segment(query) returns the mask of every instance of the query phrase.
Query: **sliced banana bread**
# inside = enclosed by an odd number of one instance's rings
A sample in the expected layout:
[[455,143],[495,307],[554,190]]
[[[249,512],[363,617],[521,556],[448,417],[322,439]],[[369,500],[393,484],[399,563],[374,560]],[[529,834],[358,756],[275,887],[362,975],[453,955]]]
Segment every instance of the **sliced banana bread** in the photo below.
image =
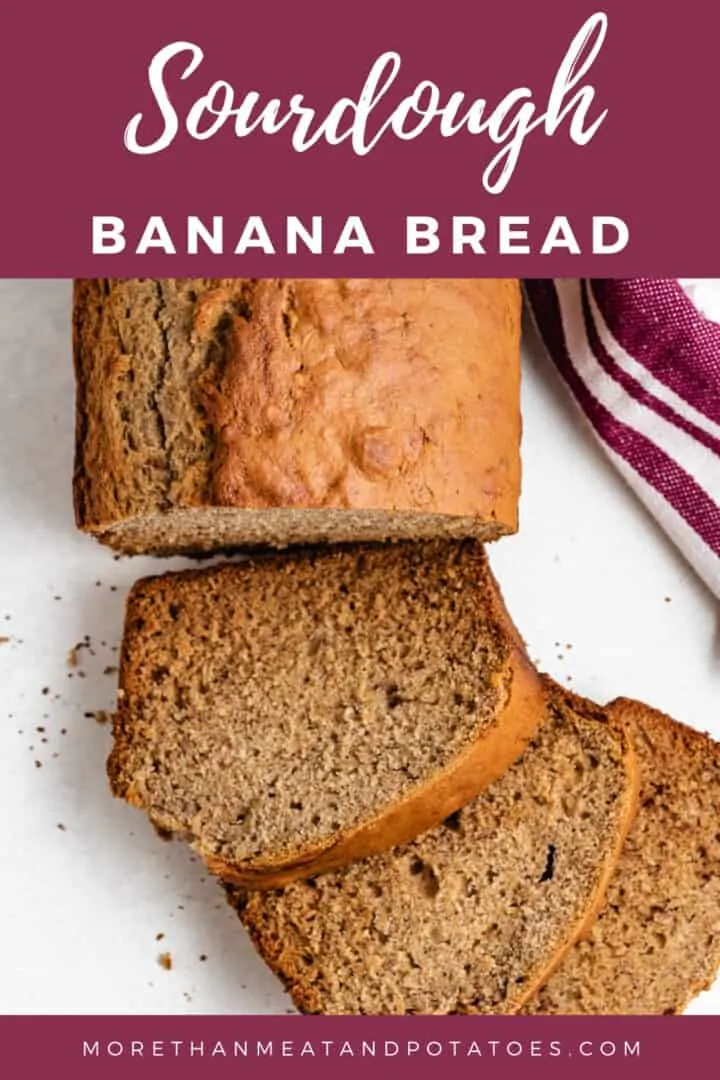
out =
[[482,547],[476,543],[436,541],[302,552],[147,579],[136,584],[128,601],[113,749],[108,768],[114,792],[147,811],[158,828],[187,836],[214,870],[247,885],[272,886],[362,857],[415,837],[469,801],[519,756],[542,715],[544,688],[523,652],[505,612]]
[[316,1013],[515,1013],[546,977],[596,913],[636,807],[636,770],[630,744],[621,721],[553,688],[541,725],[520,760],[473,802],[412,843],[338,871],[273,892],[250,892],[229,888],[229,895],[262,956],[284,981],[300,1010]]
[[86,279],[75,285],[74,342],[77,383],[77,433],[74,487],[77,525],[123,553],[165,553],[334,541],[474,537],[487,541],[516,530],[520,472],[520,292],[517,280],[265,279]]
[[575,945],[550,981],[526,1007],[527,1013],[674,1014],[682,1012],[692,997],[710,985],[720,965],[720,745],[638,702],[621,699],[609,707],[610,714],[629,724],[640,768],[640,807],[608,890],[605,905],[587,937]]

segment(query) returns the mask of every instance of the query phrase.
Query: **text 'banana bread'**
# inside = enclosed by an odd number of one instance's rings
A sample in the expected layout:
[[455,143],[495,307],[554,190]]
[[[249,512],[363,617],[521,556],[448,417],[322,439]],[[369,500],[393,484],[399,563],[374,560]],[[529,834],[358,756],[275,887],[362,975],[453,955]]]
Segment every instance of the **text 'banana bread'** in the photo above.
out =
[[163,554],[336,541],[474,537],[486,541],[516,531],[520,473],[520,414],[519,393],[520,291],[516,280],[248,279],[91,279],[75,282],[74,343],[77,384],[77,436],[74,486],[77,524],[121,552]]
[[213,870],[242,883],[265,887],[345,863],[412,838],[455,811],[517,759],[541,718],[545,690],[523,651],[503,607],[481,544],[438,541],[304,551],[143,580],[133,588],[128,603],[120,675],[120,693],[109,772],[115,793],[147,811],[158,828],[187,836]]

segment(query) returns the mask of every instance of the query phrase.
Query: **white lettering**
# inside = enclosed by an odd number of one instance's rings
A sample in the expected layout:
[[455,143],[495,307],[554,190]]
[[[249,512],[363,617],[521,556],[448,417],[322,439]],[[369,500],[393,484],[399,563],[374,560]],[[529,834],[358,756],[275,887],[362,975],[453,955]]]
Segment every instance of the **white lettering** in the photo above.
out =
[[244,254],[250,248],[258,248],[267,254],[274,254],[275,250],[262,218],[254,214],[248,218],[235,248],[235,254]]
[[286,224],[286,249],[288,254],[297,254],[298,239],[313,254],[322,254],[322,217],[313,215],[310,232],[308,231],[300,219],[289,215]]
[[485,250],[481,242],[485,235],[486,229],[485,223],[482,218],[455,216],[452,223],[452,254],[461,254],[466,246],[475,254],[485,254]]
[[[592,243],[593,253],[607,255],[616,254],[624,249],[629,241],[629,230],[627,225],[622,219],[611,216],[598,216],[593,218]],[[615,233],[615,240],[606,238],[606,229],[613,229]]]
[[525,216],[504,216],[499,219],[499,254],[530,254],[531,250],[529,244],[521,242],[528,239],[527,229],[517,227],[530,225],[530,218]]
[[350,216],[346,220],[332,254],[344,254],[348,248],[359,248],[367,256],[375,253],[364,225],[360,217],[356,216]]
[[573,255],[581,255],[581,250],[567,217],[557,216],[553,220],[540,250],[540,255],[547,255],[557,248],[568,250]]
[[431,254],[438,251],[440,245],[440,241],[437,235],[439,227],[439,223],[436,218],[420,216],[409,216],[406,220],[406,254]]
[[141,155],[153,154],[163,150],[171,145],[178,131],[178,118],[167,93],[164,81],[164,71],[168,61],[185,52],[189,52],[192,57],[180,76],[181,80],[188,78],[198,68],[204,57],[202,49],[197,45],[186,42],[176,42],[165,47],[157,52],[150,63],[148,76],[150,87],[164,122],[163,133],[153,142],[143,146],[138,140],[138,131],[143,119],[143,113],[137,113],[126,126],[123,143],[130,152]]
[[[406,142],[421,136],[436,121],[441,136],[447,138],[464,132],[470,136],[484,135],[498,149],[483,166],[482,185],[489,194],[503,193],[515,172],[528,135],[539,128],[548,138],[556,135],[567,120],[567,135],[577,146],[586,146],[607,117],[607,108],[592,119],[590,112],[596,96],[596,87],[585,81],[607,38],[608,16],[601,12],[590,17],[576,33],[556,71],[544,111],[540,111],[531,87],[510,88],[492,107],[484,97],[469,100],[464,92],[455,90],[445,95],[436,83],[426,79],[418,82],[411,93],[385,108],[385,100],[399,77],[402,61],[400,54],[391,50],[380,55],[372,64],[357,99],[340,96],[320,118],[301,92],[290,94],[287,102],[271,97],[263,105],[259,91],[250,89],[241,96],[227,79],[217,79],[192,102],[184,118],[184,128],[191,140],[208,141],[233,119],[235,136],[241,139],[255,132],[271,136],[291,127],[290,145],[298,153],[304,153],[322,141],[333,146],[349,140],[356,156],[367,156],[387,133]],[[148,67],[148,84],[163,127],[155,139],[139,138],[148,121],[144,112],[135,113],[124,129],[124,143],[129,152],[143,156],[167,150],[180,132],[181,120],[171,99],[167,81],[169,63],[182,56],[184,65],[178,76],[182,82],[196,73],[205,57],[199,45],[182,41],[166,45],[153,56]],[[382,105],[385,116],[377,116]]]
[[98,216],[92,216],[92,254],[116,254],[121,252],[125,249],[124,228],[124,222],[122,218],[109,216],[104,217]]
[[160,248],[167,254],[175,254],[176,250],[166,225],[162,217],[158,216],[150,216],[136,248],[136,254],[144,254],[152,248]]
[[208,229],[199,217],[189,216],[187,222],[187,253],[193,255],[197,255],[200,241],[214,254],[223,254],[223,218],[215,215],[212,220],[212,230]]

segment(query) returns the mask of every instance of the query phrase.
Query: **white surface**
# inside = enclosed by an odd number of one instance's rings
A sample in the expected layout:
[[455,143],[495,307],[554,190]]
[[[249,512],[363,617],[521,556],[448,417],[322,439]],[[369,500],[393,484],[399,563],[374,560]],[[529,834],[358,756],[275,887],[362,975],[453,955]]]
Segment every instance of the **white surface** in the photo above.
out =
[[[73,447],[74,393],[70,354],[69,282],[1,282],[0,294],[0,635],[12,637],[0,647],[0,957],[0,1012],[111,1013],[279,1012],[290,1008],[289,1000],[255,955],[218,889],[180,843],[161,843],[140,813],[110,798],[103,772],[110,732],[84,713],[113,707],[116,653],[127,587],[158,564],[149,559],[115,561],[111,553],[74,531],[70,487]],[[521,533],[494,546],[491,558],[514,616],[540,666],[581,693],[602,701],[621,694],[637,696],[720,738],[720,627],[717,603],[676,554],[594,444],[554,372],[531,340],[526,349],[524,392],[524,486]],[[720,1014],[720,986],[698,998],[691,1011]],[[68,667],[68,652],[87,634],[95,655],[81,649],[78,668]],[[173,955],[173,970],[163,971],[156,959],[165,950]]]

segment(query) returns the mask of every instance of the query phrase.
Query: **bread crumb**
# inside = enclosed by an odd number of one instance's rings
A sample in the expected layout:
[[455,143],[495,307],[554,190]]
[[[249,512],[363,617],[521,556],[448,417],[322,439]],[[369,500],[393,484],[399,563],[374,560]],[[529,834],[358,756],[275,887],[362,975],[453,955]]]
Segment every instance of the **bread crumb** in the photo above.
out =
[[202,954],[199,956],[199,960],[202,962],[208,961],[207,960],[208,958],[206,954]]
[[40,760],[35,760],[35,762],[34,763],[36,768],[42,768],[42,762],[38,761]]
[[157,959],[158,964],[165,970],[168,971],[172,970],[173,964],[172,954],[170,952],[160,953]]
[[155,941],[160,941],[164,939],[165,935],[163,932],[158,932],[155,937]]
[[2,645],[10,642],[11,638],[7,636],[0,636],[0,645]]
[[67,830],[66,826],[62,823],[58,823],[57,825],[57,829],[61,831],[67,831]]
[[96,710],[93,715],[95,720],[98,724],[104,725],[107,724],[110,718],[108,713],[104,710]]
[[50,692],[50,688],[46,686],[42,688],[42,695],[43,695],[47,696]]
[[670,603],[671,601],[671,597],[667,596],[665,596],[664,600],[666,603]]
[[103,675],[112,675],[118,672],[119,668],[113,665],[107,665],[104,669]]
[[67,663],[69,667],[74,668],[78,666],[79,662],[79,655],[80,651],[88,646],[88,639],[87,638],[81,642],[76,643],[70,650],[68,654]]

